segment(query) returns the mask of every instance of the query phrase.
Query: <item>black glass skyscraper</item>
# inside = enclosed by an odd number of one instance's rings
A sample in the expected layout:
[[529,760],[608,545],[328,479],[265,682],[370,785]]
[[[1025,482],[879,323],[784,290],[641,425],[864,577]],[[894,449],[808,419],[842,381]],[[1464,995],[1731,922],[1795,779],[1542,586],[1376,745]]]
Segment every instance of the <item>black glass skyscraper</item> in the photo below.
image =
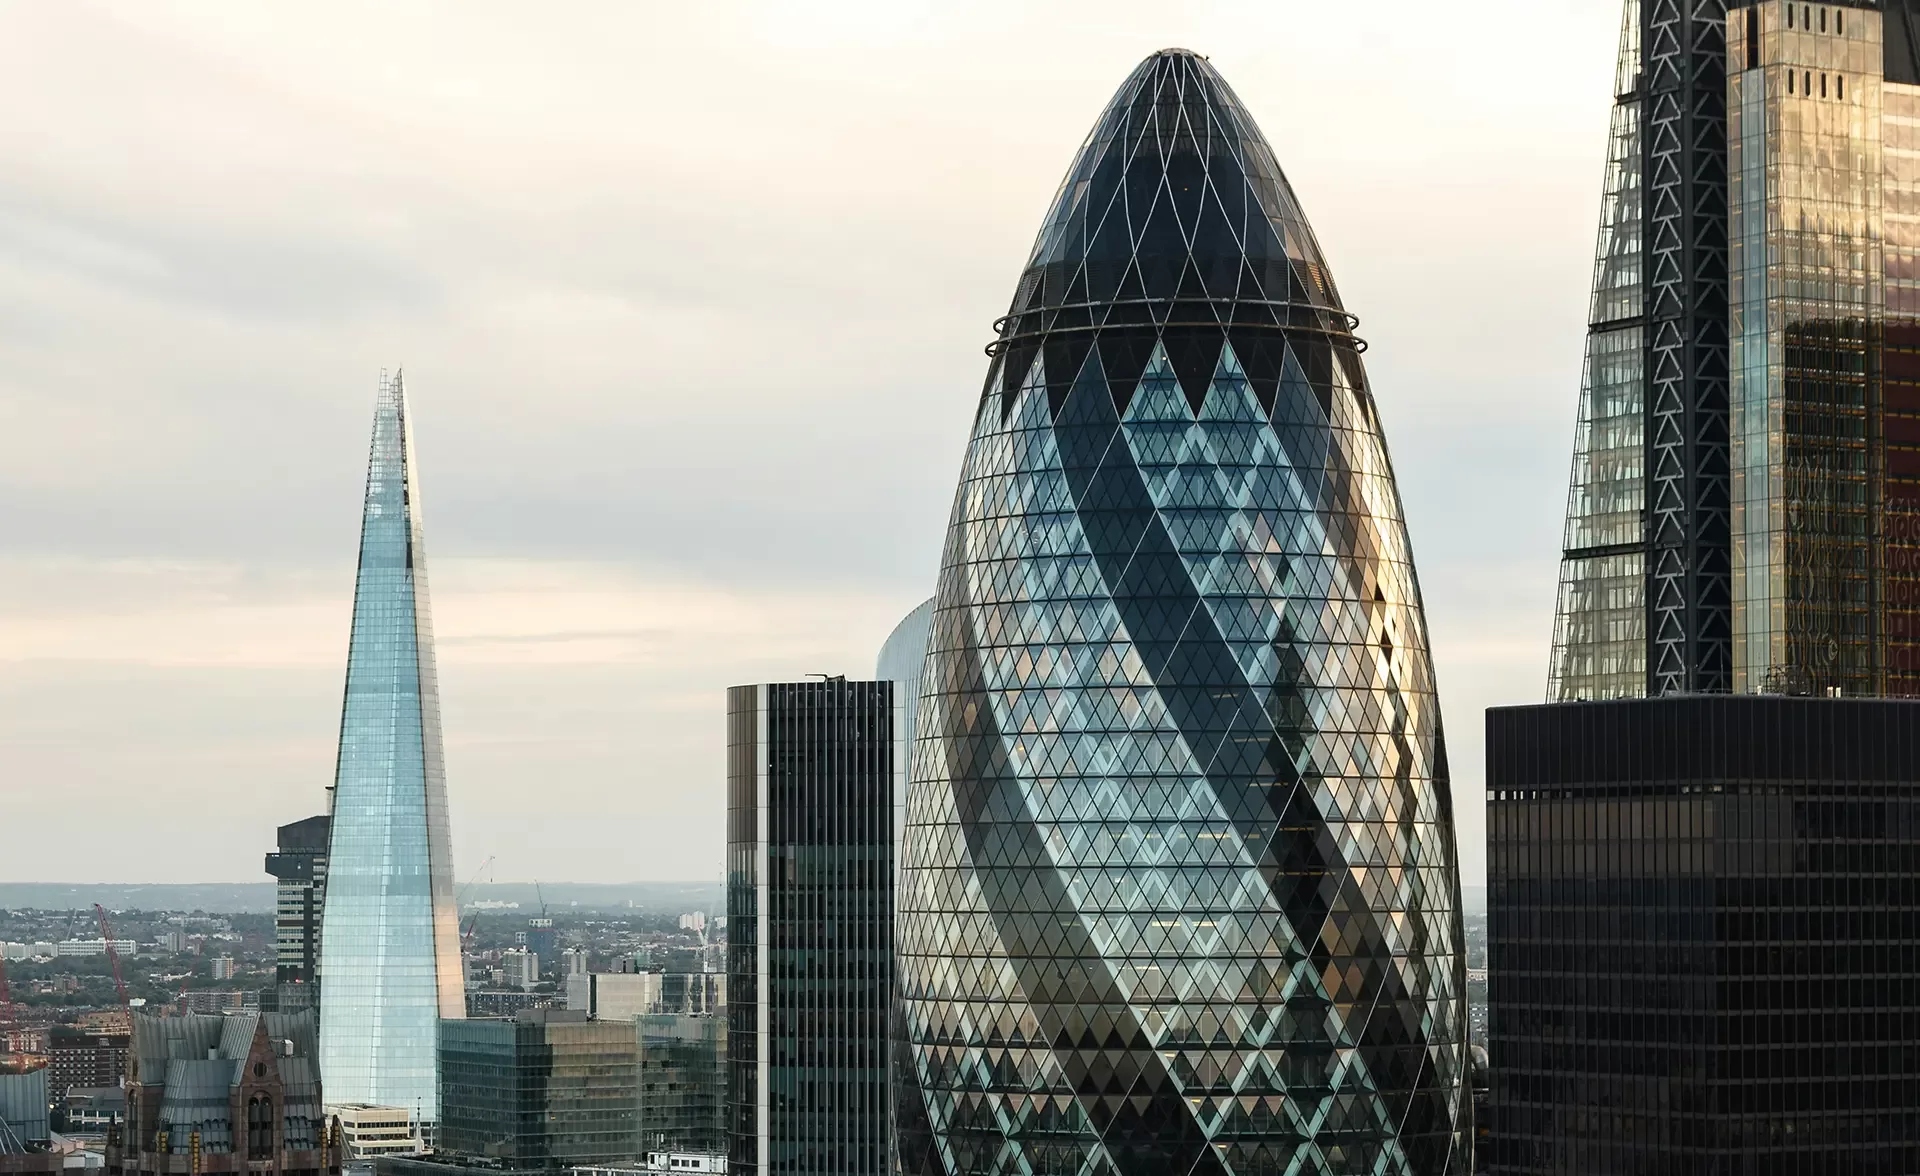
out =
[[900,717],[893,683],[834,680],[735,687],[729,693],[728,782],[728,1171],[738,1176],[886,1176],[889,1156],[887,1059],[892,947],[893,799],[900,782],[894,735]]
[[1920,771],[1920,701],[1695,696],[1501,709],[1489,714],[1490,1050],[1494,1073],[1491,1171],[1512,1176],[1743,1176],[1903,1176],[1920,1171]]
[[1469,1157],[1463,962],[1446,760],[1420,597],[1387,450],[1354,328],[1295,195],[1246,109],[1204,58],[1173,50],[1151,56],[1122,85],[1068,171],[994,342],[949,531],[923,679],[897,900],[906,1061],[896,1099],[901,1161],[907,1173],[1125,1176],[1355,1173],[1436,1176],[1465,1172]]

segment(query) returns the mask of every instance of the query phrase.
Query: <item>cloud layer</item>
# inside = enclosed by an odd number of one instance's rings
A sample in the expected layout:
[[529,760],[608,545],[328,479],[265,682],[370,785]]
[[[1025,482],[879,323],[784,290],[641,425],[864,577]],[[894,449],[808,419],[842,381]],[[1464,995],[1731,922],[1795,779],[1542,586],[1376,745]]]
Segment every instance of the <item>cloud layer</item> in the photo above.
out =
[[1420,559],[1453,747],[1464,866],[1481,874],[1480,710],[1541,694],[1618,4],[1485,0],[1480,6],[1094,3],[577,4],[144,5],[73,2],[12,10],[0,54],[0,628],[0,776],[12,835],[0,880],[253,880],[275,824],[320,810],[331,769],[369,416],[377,371],[404,365],[414,402],[439,635],[457,856],[509,878],[702,879],[721,869],[724,686],[822,671],[863,674],[893,621],[928,593],[987,341],[1054,186],[1102,104],[1139,57],[1168,43],[1209,51],[1275,143],[1361,324]]

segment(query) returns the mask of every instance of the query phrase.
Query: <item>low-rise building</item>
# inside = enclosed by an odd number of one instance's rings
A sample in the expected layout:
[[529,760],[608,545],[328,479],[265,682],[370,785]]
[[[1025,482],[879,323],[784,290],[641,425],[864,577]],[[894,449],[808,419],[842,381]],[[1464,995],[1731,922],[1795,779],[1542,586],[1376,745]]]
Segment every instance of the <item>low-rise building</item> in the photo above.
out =
[[340,1128],[342,1141],[348,1160],[359,1163],[371,1162],[387,1156],[409,1156],[421,1154],[430,1144],[420,1122],[407,1108],[356,1104],[349,1104],[329,1108]]
[[248,1013],[220,1016],[190,1014],[164,1017],[135,1013],[128,1071],[126,1123],[109,1133],[105,1156],[106,1176],[165,1176],[176,1173],[215,1176],[230,1173],[341,1173],[344,1157],[339,1138],[325,1120],[316,1053],[317,1024],[311,1011],[296,1014]]
[[[85,957],[106,955],[109,941],[96,938],[94,939],[66,940],[54,945],[53,955],[57,957]],[[134,940],[117,938],[111,941],[112,948],[116,954],[123,956],[135,954],[137,946]]]
[[633,1023],[590,1020],[586,1014],[559,1008],[522,1011],[514,1020],[444,1020],[441,1026],[441,1092],[440,1151],[495,1160],[509,1167],[555,1169],[578,1165],[634,1163],[639,1155],[636,1132],[638,1051]]
[[108,1128],[124,1123],[126,1107],[125,1090],[118,1086],[101,1088],[75,1088],[68,1092],[65,1101],[65,1130],[70,1133],[105,1132]]
[[0,1172],[10,1176],[59,1172],[63,1162],[53,1151],[49,1107],[49,1075],[46,1069],[40,1069],[21,1074],[0,1074]]

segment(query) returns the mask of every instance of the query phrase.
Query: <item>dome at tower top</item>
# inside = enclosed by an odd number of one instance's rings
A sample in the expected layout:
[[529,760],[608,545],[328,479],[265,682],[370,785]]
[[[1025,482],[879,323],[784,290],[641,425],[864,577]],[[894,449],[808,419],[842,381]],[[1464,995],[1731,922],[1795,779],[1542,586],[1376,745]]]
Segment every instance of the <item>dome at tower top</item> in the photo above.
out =
[[[1170,315],[1287,324],[1306,312],[1345,313],[1321,251],[1270,146],[1231,88],[1206,59],[1186,49],[1165,49],[1145,59],[1120,87],[1076,156],[1053,202],[1022,276],[1007,321],[1060,308],[1113,308],[1103,321],[1167,323]],[[1053,322],[1026,321],[1022,331],[1049,328]]]

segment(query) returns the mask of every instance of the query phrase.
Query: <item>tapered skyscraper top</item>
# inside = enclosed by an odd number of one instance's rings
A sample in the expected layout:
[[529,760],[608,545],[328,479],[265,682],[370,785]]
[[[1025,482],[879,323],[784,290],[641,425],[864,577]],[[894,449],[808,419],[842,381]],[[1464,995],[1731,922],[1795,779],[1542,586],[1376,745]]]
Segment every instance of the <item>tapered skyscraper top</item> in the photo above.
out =
[[[1199,396],[1210,378],[1224,327],[1256,396],[1271,408],[1288,354],[1271,332],[1275,326],[1291,327],[1322,343],[1330,333],[1346,337],[1352,327],[1307,221],[1267,142],[1226,83],[1204,58],[1183,50],[1165,50],[1143,61],[1109,104],[1062,184],[1001,326],[1001,388],[1009,404],[1043,339],[1047,345],[1047,382],[1058,400],[1097,335],[1106,374],[1128,395],[1147,358],[1135,344],[1155,334],[1102,328],[1151,325],[1169,340],[1168,356],[1190,396]],[[1305,372],[1306,354],[1294,357]]]
[[430,1121],[438,1118],[438,1032],[440,1018],[462,1018],[465,1013],[428,587],[407,402],[400,375],[382,378],[375,416],[332,812],[332,828],[320,958],[322,1079],[330,1104],[365,1103],[406,1108]]
[[1256,1173],[1456,1176],[1469,1170],[1464,977],[1450,794],[1426,629],[1390,462],[1348,316],[1294,194],[1241,103],[1203,58],[1173,50],[1149,57],[1121,87],[1068,172],[999,330],[952,516],[924,669],[898,888],[897,948],[906,1062],[896,1103],[902,1166],[919,1176],[1224,1176]]

